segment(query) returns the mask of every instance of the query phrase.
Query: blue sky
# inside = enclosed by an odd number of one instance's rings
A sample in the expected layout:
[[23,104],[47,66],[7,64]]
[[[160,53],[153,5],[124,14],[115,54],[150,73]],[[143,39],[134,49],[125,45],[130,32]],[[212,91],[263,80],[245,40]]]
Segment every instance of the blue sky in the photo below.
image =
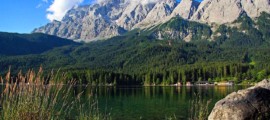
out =
[[[47,0],[1,0],[0,9],[0,31],[9,32],[28,33],[30,33],[33,29],[41,26],[46,24],[47,23],[51,21],[47,19],[46,14],[47,16],[47,11],[46,11],[52,3],[52,0],[48,0],[48,2],[44,2]],[[89,4],[91,0],[84,0],[89,2],[81,3],[83,4]]]
[[[46,10],[52,5],[53,1],[54,0],[1,0],[0,11],[0,31],[8,32],[29,33],[35,28],[40,27],[51,21],[47,18],[48,11]],[[79,1],[83,1],[83,2],[79,4],[90,4],[91,0],[76,0]],[[64,6],[62,5],[58,5],[63,4],[59,2],[59,4],[51,9],[57,11],[53,8],[59,8],[58,6]],[[75,0],[57,0],[60,1],[77,1]],[[55,17],[56,15],[52,16]]]

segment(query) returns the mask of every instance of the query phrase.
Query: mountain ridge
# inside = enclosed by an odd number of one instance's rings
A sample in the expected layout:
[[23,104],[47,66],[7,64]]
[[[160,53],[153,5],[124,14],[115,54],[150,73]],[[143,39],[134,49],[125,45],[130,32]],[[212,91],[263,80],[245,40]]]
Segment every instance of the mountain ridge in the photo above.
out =
[[0,49],[1,47],[0,55],[12,56],[19,55],[36,54],[40,54],[47,51],[51,50],[55,48],[60,47],[72,45],[80,45],[80,43],[75,42],[71,40],[66,39],[57,37],[57,36],[48,35],[40,33],[26,34],[8,33],[4,32],[0,32]]
[[234,21],[244,12],[246,12],[248,16],[252,18],[255,18],[259,17],[262,12],[265,12],[270,13],[270,1],[268,0],[258,0],[226,0],[222,1],[218,0],[204,0],[200,5],[197,11],[191,19],[191,20],[209,24],[213,23],[220,24],[230,23]]
[[208,24],[210,27],[214,24],[220,25],[225,24],[230,24],[236,20],[244,12],[253,19],[256,19],[263,12],[270,13],[270,1],[266,0],[261,0],[261,3],[257,1],[249,0],[230,0],[226,1],[212,0],[205,0],[200,3],[196,1],[192,0],[182,0],[179,4],[174,0],[161,0],[155,3],[149,3],[145,4],[138,2],[128,2],[124,0],[111,0],[103,3],[99,3],[92,5],[80,7],[70,10],[65,16],[62,21],[55,21],[44,26],[36,29],[32,32],[39,32],[58,36],[60,37],[89,42],[90,41],[109,38],[115,36],[122,35],[127,32],[134,29],[143,29],[159,25],[168,21],[174,17],[178,16],[185,19],[189,21],[193,21]]
[[[46,71],[60,68],[65,72],[81,70],[97,71],[99,73],[106,71],[110,73],[116,73],[127,74],[134,77],[139,77],[137,83],[146,83],[143,81],[151,79],[150,83],[156,82],[159,83],[165,83],[168,85],[174,84],[180,81],[208,81],[233,80],[239,83],[243,81],[255,81],[270,75],[270,66],[269,62],[270,55],[269,51],[270,39],[270,33],[269,29],[270,25],[270,14],[263,12],[257,20],[251,19],[247,14],[243,14],[235,22],[238,26],[219,25],[214,33],[207,24],[189,21],[179,17],[175,17],[166,23],[156,26],[151,29],[137,30],[135,29],[121,36],[116,36],[103,41],[96,41],[75,46],[71,45],[51,49],[40,54],[32,54],[4,56],[0,55],[1,73],[6,70],[12,65],[12,71],[26,71],[30,68],[37,69],[42,65]],[[152,35],[159,31],[164,34],[167,29],[172,29],[180,32],[190,31],[193,35],[191,41],[185,42],[181,36],[178,38],[170,38],[171,35],[165,36],[162,41],[157,39]],[[208,37],[212,34],[218,34],[213,41],[209,41],[207,37],[206,39],[199,38],[211,32]],[[128,85],[133,84],[126,81],[125,76],[123,80]],[[81,75],[82,79],[77,80],[90,80]]]

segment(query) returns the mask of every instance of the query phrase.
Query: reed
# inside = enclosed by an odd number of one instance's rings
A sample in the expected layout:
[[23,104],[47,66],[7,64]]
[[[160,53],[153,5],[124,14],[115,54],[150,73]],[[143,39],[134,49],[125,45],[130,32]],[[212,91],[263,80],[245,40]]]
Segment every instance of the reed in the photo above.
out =
[[53,70],[49,75],[45,76],[43,73],[42,66],[36,74],[34,70],[30,70],[24,75],[20,72],[14,77],[11,76],[10,69],[4,78],[0,77],[0,79],[4,87],[3,91],[1,95],[1,102],[0,100],[1,108],[1,114],[0,118],[4,120],[36,120],[59,119],[84,119],[90,120],[107,119],[110,117],[103,117],[103,115],[98,112],[98,106],[96,101],[90,94],[87,99],[88,103],[82,102],[82,93],[74,95],[72,89],[75,83],[72,79],[67,85],[63,85],[61,81],[66,81],[66,75],[57,71],[54,74]]
[[195,98],[191,101],[190,100],[190,105],[189,120],[206,120],[208,119],[209,111],[209,105],[211,102],[211,100],[204,100],[202,99],[200,94],[195,94]]

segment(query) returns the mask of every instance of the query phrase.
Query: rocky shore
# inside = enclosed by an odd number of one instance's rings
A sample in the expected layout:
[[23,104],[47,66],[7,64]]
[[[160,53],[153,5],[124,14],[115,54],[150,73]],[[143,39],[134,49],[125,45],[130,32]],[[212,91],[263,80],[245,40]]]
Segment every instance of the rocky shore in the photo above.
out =
[[210,120],[255,120],[262,119],[260,120],[270,119],[270,80],[263,80],[254,86],[244,90],[239,90],[238,92],[234,92],[230,94],[223,99],[217,102],[211,113],[208,118]]

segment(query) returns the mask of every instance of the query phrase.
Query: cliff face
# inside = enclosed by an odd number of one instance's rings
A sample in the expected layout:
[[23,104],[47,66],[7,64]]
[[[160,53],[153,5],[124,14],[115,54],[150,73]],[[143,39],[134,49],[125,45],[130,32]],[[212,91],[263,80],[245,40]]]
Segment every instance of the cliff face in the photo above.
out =
[[[173,17],[180,17],[187,20],[211,25],[214,24],[218,25],[232,22],[238,19],[242,13],[246,13],[249,17],[254,18],[258,17],[263,11],[270,14],[270,1],[268,0],[205,0],[201,3],[191,0],[183,0],[179,3],[174,0],[153,0],[156,2],[146,2],[146,0],[134,1],[136,0],[109,0],[101,3],[97,3],[93,5],[83,6],[70,10],[61,21],[54,21],[34,30],[33,32],[38,32],[76,40],[90,41],[100,39],[108,38],[114,36],[121,35],[135,28],[144,29],[150,27],[157,26],[171,20]],[[176,31],[172,31],[169,33],[173,33]],[[190,33],[184,33],[188,35]]]
[[88,42],[97,39],[101,39],[110,37],[120,35],[131,29],[134,25],[140,22],[145,19],[147,15],[152,9],[155,5],[155,3],[150,3],[144,4],[140,2],[135,2],[120,0],[110,0],[105,2],[104,2],[86,6],[75,8],[69,11],[64,17],[61,21],[54,21],[42,27],[36,29],[32,32],[39,32],[54,35],[65,38],[68,38],[76,40],[82,40]]
[[127,30],[131,30],[133,27],[135,25],[140,22],[144,20],[149,13],[155,5],[154,3],[149,4],[133,3],[131,4],[130,4],[126,7],[121,16],[118,20],[116,20],[117,25],[121,26],[122,27]]
[[255,86],[250,88],[229,94],[227,97],[217,102],[210,115],[208,118],[210,120],[249,120],[262,119],[262,120],[270,118],[270,113],[269,115],[270,109],[270,80],[263,80],[263,81],[259,83]]
[[266,11],[264,12],[270,13],[270,1],[268,0],[204,0],[200,5],[197,11],[192,17],[191,19],[195,21],[211,24],[211,23],[220,24],[230,23],[236,20],[241,14],[241,13],[246,12],[248,16],[252,18],[259,17],[261,12]]
[[134,28],[143,28],[148,27],[152,25],[155,25],[160,23],[162,19],[167,18],[165,17],[170,16],[175,7],[176,7],[177,3],[175,0],[164,0],[166,1],[161,1],[156,4],[155,5],[151,11],[147,14],[146,18],[134,26]]
[[64,38],[68,38],[78,40],[82,40],[87,41],[99,38],[109,37],[119,35],[125,32],[126,30],[122,28],[113,22],[115,20],[121,15],[121,11],[123,12],[125,5],[122,5],[118,3],[108,2],[110,3],[104,4],[98,4],[91,6],[85,6],[70,10],[64,17],[61,21],[54,21],[42,27],[35,29],[34,32],[38,32],[59,36]]
[[177,6],[174,10],[170,16],[170,18],[178,16],[180,16],[185,19],[190,19],[197,10],[200,4],[199,2],[192,0],[182,0]]

